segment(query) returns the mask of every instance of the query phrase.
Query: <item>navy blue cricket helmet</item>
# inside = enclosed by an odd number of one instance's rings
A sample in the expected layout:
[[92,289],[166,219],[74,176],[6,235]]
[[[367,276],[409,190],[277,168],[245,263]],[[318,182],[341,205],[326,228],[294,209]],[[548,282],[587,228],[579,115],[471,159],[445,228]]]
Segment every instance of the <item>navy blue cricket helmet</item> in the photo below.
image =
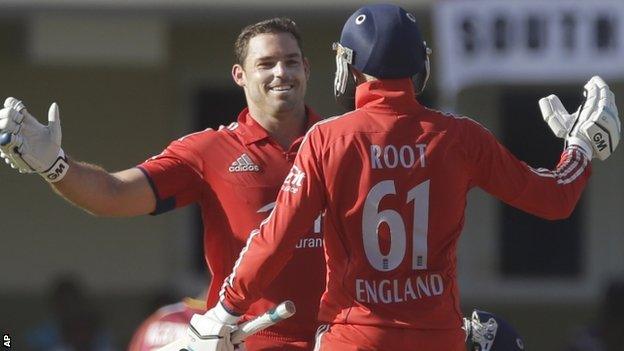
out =
[[336,97],[345,94],[349,76],[348,63],[362,72],[380,79],[414,78],[417,74],[425,75],[421,79],[421,87],[417,87],[419,91],[423,89],[429,70],[428,56],[430,52],[423,40],[414,15],[395,5],[387,4],[376,4],[362,7],[353,13],[344,25],[339,43],[334,43],[334,48],[337,52],[336,61],[337,67],[334,91]]
[[501,318],[491,313],[474,309],[470,319],[464,318],[464,328],[467,333],[467,339],[469,343],[469,351],[524,351],[524,342],[522,338],[518,333],[511,325]]

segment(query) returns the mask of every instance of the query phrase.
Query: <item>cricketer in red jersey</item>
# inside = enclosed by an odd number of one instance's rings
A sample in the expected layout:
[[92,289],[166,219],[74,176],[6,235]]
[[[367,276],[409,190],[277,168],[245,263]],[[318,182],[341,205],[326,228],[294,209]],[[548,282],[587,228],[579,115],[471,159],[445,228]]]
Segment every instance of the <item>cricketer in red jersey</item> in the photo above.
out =
[[[296,140],[288,150],[283,150],[245,109],[239,114],[238,121],[225,128],[194,133],[175,141],[162,153],[140,165],[152,183],[158,199],[157,211],[160,212],[198,202],[202,210],[205,258],[212,276],[207,298],[208,307],[218,302],[222,282],[229,275],[241,249],[245,246],[249,234],[273,209],[276,196],[293,162],[303,136]],[[297,313],[292,317],[247,339],[246,346],[248,350],[257,350],[253,346],[257,340],[266,339],[288,343],[314,342],[318,304],[324,284],[324,260],[322,251],[321,218],[319,211],[299,243],[295,243],[296,251],[289,263],[279,276],[264,292],[263,298],[255,303],[247,312],[245,320],[263,313],[283,300],[290,299],[297,305]],[[308,109],[309,124],[314,124],[320,118]],[[302,272],[306,272],[306,279],[301,279]]]
[[[173,143],[161,154],[139,166],[112,173],[98,166],[68,158],[61,148],[61,131],[58,104],[52,104],[48,115],[49,123],[46,127],[29,114],[22,102],[9,97],[0,111],[0,156],[22,173],[38,172],[51,184],[55,191],[74,204],[93,214],[111,217],[127,217],[161,212],[196,202],[201,206],[205,228],[205,255],[215,283],[210,288],[208,303],[216,303],[218,289],[244,245],[248,235],[271,210],[283,179],[288,173],[302,138],[309,126],[318,120],[318,116],[305,107],[304,99],[310,70],[302,49],[301,38],[296,24],[288,18],[275,18],[244,27],[233,45],[236,61],[232,68],[232,79],[244,91],[248,108],[240,114],[238,123],[218,131],[205,131],[189,135]],[[266,290],[267,295],[253,307],[245,318],[251,318],[288,298],[297,304],[298,313],[292,319],[246,339],[247,350],[309,350],[313,346],[317,311],[325,277],[320,234],[320,221],[316,221],[313,230],[305,234],[307,239],[298,244],[296,257],[271,289]],[[196,338],[187,347],[197,351],[217,347],[220,338]],[[226,339],[233,328],[227,327],[210,330],[209,335],[217,334]],[[193,319],[201,321],[203,316],[198,314],[192,317],[187,333],[203,329],[199,325],[193,325]]]
[[[247,51],[233,71],[234,80],[244,88],[249,108],[239,114],[238,121],[227,127],[190,134],[170,144],[165,151],[140,165],[154,189],[157,198],[156,213],[197,202],[203,211],[205,257],[212,276],[207,299],[209,307],[217,302],[221,284],[230,272],[250,233],[272,210],[277,193],[294,160],[305,131],[321,118],[302,104],[308,72],[307,63],[292,31],[272,27],[262,32],[252,26],[243,30],[238,39],[248,41]],[[246,350],[310,350],[313,344],[319,300],[324,287],[325,275],[323,260],[321,232],[321,213],[319,212],[300,242],[295,244],[297,252],[288,265],[272,285],[265,290],[264,298],[258,301],[247,311],[243,321],[260,315],[284,300],[291,300],[297,305],[297,313],[287,320],[248,337],[245,342]],[[291,20],[279,20],[290,26],[295,27]],[[293,116],[293,108],[304,116]],[[260,119],[255,114],[272,116]],[[301,272],[306,272],[306,279],[301,279]],[[188,345],[195,349],[204,346]],[[189,331],[194,328],[192,320]]]
[[355,112],[317,124],[309,133],[279,194],[275,210],[247,246],[226,285],[223,303],[226,309],[238,313],[246,312],[249,303],[259,297],[292,254],[292,248],[309,227],[315,213],[326,209],[326,220],[334,224],[324,232],[328,277],[327,288],[321,300],[320,321],[331,324],[330,330],[321,339],[322,350],[394,350],[423,345],[423,350],[463,350],[465,334],[461,327],[461,314],[456,278],[456,247],[463,224],[467,193],[471,188],[478,186],[509,204],[536,215],[551,219],[567,217],[574,207],[589,176],[591,163],[577,147],[566,148],[555,171],[535,170],[518,160],[487,130],[471,119],[454,117],[424,108],[415,100],[412,82],[408,79],[367,81],[357,87]]
[[328,325],[319,328],[315,350],[465,350],[466,332],[463,328],[456,274],[456,247],[463,225],[467,194],[474,187],[479,187],[512,206],[547,219],[565,218],[572,212],[590,175],[592,156],[597,152],[585,132],[598,116],[610,119],[613,133],[619,133],[617,110],[605,112],[605,106],[612,107],[613,96],[600,78],[594,77],[586,85],[588,99],[575,118],[583,127],[570,127],[561,159],[554,170],[534,169],[517,159],[486,129],[471,119],[444,114],[421,106],[414,97],[424,86],[428,69],[426,45],[412,45],[421,41],[414,16],[393,5],[370,5],[355,12],[345,25],[338,48],[336,91],[345,93],[340,67],[344,60],[356,80],[355,111],[317,123],[308,133],[278,196],[273,212],[252,235],[225,283],[221,301],[209,312],[223,323],[248,309],[249,304],[259,298],[292,254],[294,246],[318,211],[325,211],[325,221],[333,225],[325,229],[324,238],[328,280],[318,317]]
[[177,303],[161,307],[144,321],[133,335],[127,351],[153,351],[186,335],[189,321],[194,314],[204,313],[206,309],[206,305],[204,300],[199,300],[187,298],[182,301]]

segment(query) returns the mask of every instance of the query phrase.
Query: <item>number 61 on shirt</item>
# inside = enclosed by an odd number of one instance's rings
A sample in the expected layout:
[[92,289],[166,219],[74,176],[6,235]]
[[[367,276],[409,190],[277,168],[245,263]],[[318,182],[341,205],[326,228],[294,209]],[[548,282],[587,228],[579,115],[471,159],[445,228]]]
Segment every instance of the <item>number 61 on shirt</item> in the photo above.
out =
[[[379,203],[387,196],[396,195],[396,189],[394,180],[386,180],[378,183],[371,188],[367,196],[363,211],[362,227],[364,250],[370,264],[379,271],[389,271],[398,267],[403,261],[406,255],[407,239],[405,223],[400,213],[392,208],[379,211]],[[412,250],[411,257],[413,270],[427,270],[427,244],[428,222],[429,190],[429,179],[414,187],[407,192],[407,204],[413,202]],[[389,226],[390,238],[390,248],[388,254],[384,255],[379,244],[379,226],[384,222]]]

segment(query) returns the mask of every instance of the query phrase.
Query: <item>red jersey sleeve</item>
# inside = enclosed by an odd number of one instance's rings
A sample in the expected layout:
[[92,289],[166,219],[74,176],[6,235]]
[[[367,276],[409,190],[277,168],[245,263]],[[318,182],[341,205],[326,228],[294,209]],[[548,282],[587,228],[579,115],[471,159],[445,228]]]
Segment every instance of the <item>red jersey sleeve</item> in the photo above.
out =
[[260,225],[259,229],[252,231],[247,242],[234,266],[232,274],[225,280],[221,294],[221,301],[225,308],[235,313],[242,314],[247,310],[250,304],[262,296],[262,292],[273,280],[292,256],[297,242],[314,224],[314,220],[318,217],[325,205],[325,186],[323,182],[322,168],[319,163],[320,155],[315,146],[318,135],[314,127],[308,134],[302,144],[293,165],[278,194],[276,205],[271,213]]
[[157,202],[155,211],[151,214],[159,214],[176,208],[185,206],[196,201],[200,198],[202,186],[205,182],[203,180],[203,160],[193,149],[193,135],[176,140],[173,142],[160,154],[149,159],[138,166],[147,177],[150,184],[156,196]]
[[542,168],[534,169],[518,159],[506,148],[486,129],[477,123],[469,119],[465,119],[460,133],[463,137],[463,144],[466,148],[469,167],[474,184],[508,204],[527,212],[546,219],[558,219],[567,218],[573,210],[591,174],[591,162],[577,147],[569,147],[563,151],[559,162],[554,170],[550,170]]

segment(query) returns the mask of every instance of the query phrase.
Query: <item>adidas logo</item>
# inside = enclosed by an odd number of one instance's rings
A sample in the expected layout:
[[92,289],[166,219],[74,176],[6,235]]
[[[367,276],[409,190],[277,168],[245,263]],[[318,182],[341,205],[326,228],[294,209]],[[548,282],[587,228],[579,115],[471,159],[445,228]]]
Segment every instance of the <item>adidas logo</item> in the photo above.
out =
[[233,162],[229,168],[229,172],[259,172],[260,168],[258,165],[254,164],[247,154],[243,154]]

